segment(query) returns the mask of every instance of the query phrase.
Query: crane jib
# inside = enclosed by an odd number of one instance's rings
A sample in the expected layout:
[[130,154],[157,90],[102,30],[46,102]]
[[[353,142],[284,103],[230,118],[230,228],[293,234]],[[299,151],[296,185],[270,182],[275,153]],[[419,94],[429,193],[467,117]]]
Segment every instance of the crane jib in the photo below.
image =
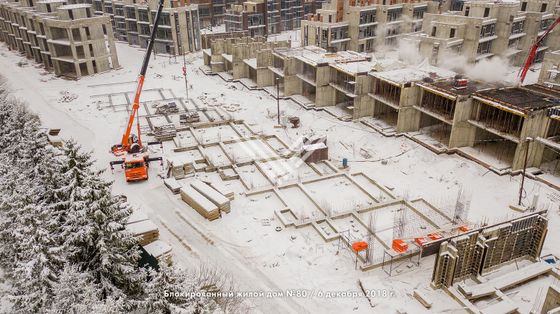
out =
[[[122,137],[121,144],[123,149],[128,150],[130,145],[129,140],[133,124],[139,108],[140,97],[142,90],[146,73],[153,48],[156,35],[159,24],[160,18],[164,3],[164,0],[160,0],[154,21],[154,25],[152,29],[146,51],[138,78],[137,87],[134,99],[133,106],[129,118],[125,132]],[[140,132],[140,128],[139,121],[137,121],[138,125],[138,142],[141,146]]]

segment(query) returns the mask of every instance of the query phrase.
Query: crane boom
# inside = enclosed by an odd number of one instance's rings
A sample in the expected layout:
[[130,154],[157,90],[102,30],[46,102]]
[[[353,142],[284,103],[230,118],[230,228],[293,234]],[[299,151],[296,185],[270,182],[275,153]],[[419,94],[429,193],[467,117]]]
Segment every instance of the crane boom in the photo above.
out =
[[537,53],[538,48],[539,48],[541,43],[552,30],[559,24],[560,24],[560,17],[559,17],[547,28],[543,34],[536,39],[530,50],[527,58],[521,71],[520,76],[520,83],[521,85],[524,81],[528,71]]
[[147,70],[159,24],[160,18],[164,3],[164,0],[160,0],[155,17],[154,23],[142,65],[137,81],[137,86],[131,112],[128,121],[126,129],[122,137],[120,145],[112,146],[113,153],[117,153],[128,152],[132,144],[130,137],[135,118],[136,118],[137,122],[138,143],[141,148],[142,144],[140,136],[140,125],[138,117],[138,112],[140,100],[140,97],[144,83],[145,77]]

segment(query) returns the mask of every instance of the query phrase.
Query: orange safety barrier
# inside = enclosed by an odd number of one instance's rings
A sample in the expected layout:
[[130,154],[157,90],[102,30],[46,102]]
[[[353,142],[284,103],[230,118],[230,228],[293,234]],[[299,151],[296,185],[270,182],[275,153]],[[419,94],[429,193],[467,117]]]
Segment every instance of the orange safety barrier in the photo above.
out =
[[359,241],[352,244],[352,249],[356,252],[362,251],[367,249],[368,248],[368,244],[367,243],[363,241]]
[[427,240],[423,237],[417,237],[416,239],[415,237],[415,242],[420,246],[421,246],[427,242]]
[[392,243],[392,249],[399,253],[403,253],[407,251],[408,249],[408,244],[402,240],[400,239],[394,239]]
[[442,238],[442,235],[438,233],[434,233],[436,232],[432,233],[429,233],[427,236],[432,240],[438,240]]

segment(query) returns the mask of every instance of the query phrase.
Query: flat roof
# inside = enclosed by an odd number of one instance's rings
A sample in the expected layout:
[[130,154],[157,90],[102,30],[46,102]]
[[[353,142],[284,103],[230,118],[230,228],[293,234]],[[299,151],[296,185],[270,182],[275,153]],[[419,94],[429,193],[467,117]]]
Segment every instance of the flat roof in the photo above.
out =
[[70,9],[83,8],[87,8],[92,6],[89,4],[81,3],[83,4],[76,4],[64,5],[57,8],[59,9],[66,10]]
[[472,80],[469,80],[466,88],[460,89],[455,88],[455,79],[431,83],[424,83],[420,85],[425,86],[432,88],[441,92],[449,94],[453,96],[463,96],[472,94],[480,90],[497,87],[497,86],[489,83]]
[[385,80],[400,84],[403,83],[420,81],[428,77],[438,79],[446,79],[453,78],[456,74],[455,72],[448,70],[427,65],[428,66],[414,67],[410,67],[399,69],[387,71],[379,72],[370,72],[370,75]]
[[289,48],[287,47],[277,48],[272,51],[277,54],[283,57],[293,57],[297,58],[303,62],[313,65],[324,63],[326,64],[337,63],[347,63],[361,61],[371,60],[371,57],[365,54],[352,51],[339,51],[335,53],[328,53],[325,49],[314,46],[307,46],[305,47]]
[[560,92],[555,92],[551,89],[536,84],[523,87],[514,87],[491,89],[476,92],[475,95],[481,98],[498,103],[501,105],[515,109],[526,113],[553,107],[560,104]]

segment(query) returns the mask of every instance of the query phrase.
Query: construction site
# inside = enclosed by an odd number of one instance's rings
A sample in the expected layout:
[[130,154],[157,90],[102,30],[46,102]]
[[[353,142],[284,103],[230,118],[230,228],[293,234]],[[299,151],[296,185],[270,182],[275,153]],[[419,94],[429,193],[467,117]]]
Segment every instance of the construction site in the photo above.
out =
[[[413,19],[401,22],[402,36],[386,33],[370,42],[351,32],[346,49],[333,49],[331,45],[303,45],[289,33],[282,37],[252,36],[248,31],[207,33],[173,41],[168,55],[156,35],[163,3],[150,2],[152,29],[144,44],[113,41],[112,25],[106,15],[91,17],[103,29],[91,41],[103,40],[103,57],[115,69],[101,68],[96,53],[80,58],[78,33],[87,38],[83,23],[59,31],[69,35],[69,51],[75,56],[70,74],[61,74],[59,63],[71,60],[55,56],[61,38],[51,38],[57,31],[47,30],[48,53],[27,48],[14,31],[12,17],[25,11],[19,4],[0,2],[1,23],[0,67],[15,96],[29,103],[30,108],[38,113],[53,145],[60,146],[71,137],[93,153],[95,164],[113,184],[113,192],[124,197],[135,208],[125,227],[142,244],[142,259],[152,264],[197,265],[216,267],[232,278],[239,292],[265,296],[243,298],[252,313],[557,313],[560,309],[560,127],[560,90],[558,86],[558,51],[541,53],[536,36],[523,45],[528,61],[519,52],[499,66],[481,59],[482,66],[466,57],[464,67],[452,67],[423,56],[422,46],[440,36],[411,36],[429,26],[415,25],[429,19],[434,27],[454,24],[436,13],[436,3],[423,1],[383,4],[373,1],[330,2],[304,22],[302,27],[335,28],[354,24],[350,15],[327,22],[327,15],[347,11],[358,16],[383,12],[383,24],[401,20],[390,13],[394,8]],[[64,19],[64,11],[90,14],[90,5],[57,3],[57,15],[29,12],[32,25],[50,25]],[[480,5],[493,13],[479,23],[489,24],[503,5],[516,13],[513,23],[526,16],[512,4]],[[546,7],[537,17],[559,19],[557,8]],[[454,15],[478,9],[477,3],[464,2]],[[404,48],[411,38],[421,38],[410,52]],[[356,27],[367,27],[376,20],[365,17]],[[198,14],[196,4],[188,4],[189,18]],[[549,25],[538,35],[542,41],[555,26]],[[178,49],[193,40],[200,49]],[[470,28],[468,12],[459,27]],[[440,61],[446,56],[437,51],[432,57]],[[440,7],[449,8],[457,4],[444,2]],[[129,6],[143,11],[142,3]],[[492,71],[500,72],[497,79],[491,79]]]

